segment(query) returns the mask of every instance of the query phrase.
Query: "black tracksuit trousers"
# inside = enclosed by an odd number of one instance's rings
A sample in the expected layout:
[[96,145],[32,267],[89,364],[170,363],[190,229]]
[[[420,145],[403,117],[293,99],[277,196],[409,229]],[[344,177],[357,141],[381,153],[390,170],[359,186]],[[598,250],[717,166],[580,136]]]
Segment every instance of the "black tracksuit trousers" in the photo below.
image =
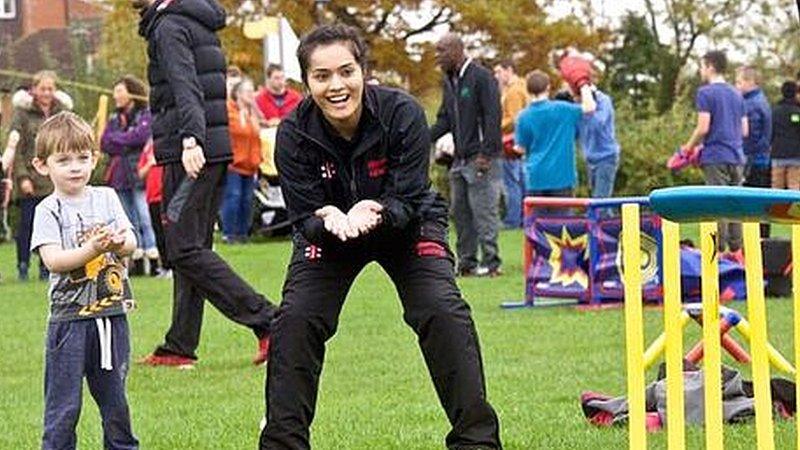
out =
[[237,323],[249,327],[259,339],[269,333],[276,307],[238,276],[228,264],[212,250],[213,230],[223,192],[227,163],[208,163],[196,179],[188,178],[181,163],[164,165],[163,180],[162,221],[164,225],[167,260],[172,265],[174,281],[172,322],[165,338],[165,343],[156,349],[156,354],[174,354],[196,359],[195,351],[198,345],[203,317],[204,299],[208,299],[223,315]]
[[462,298],[454,277],[454,262],[442,229],[434,243],[423,238],[390,236],[366,238],[364,243],[349,246],[346,251],[331,252],[309,244],[296,234],[292,258],[283,290],[283,299],[273,325],[266,383],[267,424],[261,435],[260,449],[310,449],[309,427],[313,419],[326,342],[335,334],[344,300],[355,278],[368,262],[377,261],[395,283],[404,311],[403,319],[415,332],[438,396],[452,427],[445,441],[448,449],[500,449],[498,417],[486,398],[485,382],[477,334],[470,313],[470,308]]

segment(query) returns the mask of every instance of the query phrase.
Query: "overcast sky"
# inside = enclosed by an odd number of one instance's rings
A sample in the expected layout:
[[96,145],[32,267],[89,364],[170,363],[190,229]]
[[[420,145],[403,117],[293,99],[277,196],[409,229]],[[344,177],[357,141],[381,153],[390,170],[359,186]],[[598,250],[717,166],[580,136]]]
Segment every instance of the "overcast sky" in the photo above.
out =
[[[644,11],[644,0],[592,0],[592,7],[598,25],[609,24],[613,27],[619,26],[620,21],[629,11],[640,12]],[[552,20],[557,20],[573,14],[577,3],[570,0],[557,0],[548,12]],[[725,47],[732,60],[745,61],[749,55],[755,54],[756,48],[733,48]],[[448,26],[440,26],[430,33],[424,33],[413,38],[414,41],[436,40],[447,31]],[[698,55],[708,50],[709,42],[702,36],[696,44],[694,53]],[[660,36],[663,44],[670,44],[671,30],[665,26],[659,26]],[[416,20],[412,19],[412,23],[423,23],[428,20],[429,16],[423,7],[416,16]]]

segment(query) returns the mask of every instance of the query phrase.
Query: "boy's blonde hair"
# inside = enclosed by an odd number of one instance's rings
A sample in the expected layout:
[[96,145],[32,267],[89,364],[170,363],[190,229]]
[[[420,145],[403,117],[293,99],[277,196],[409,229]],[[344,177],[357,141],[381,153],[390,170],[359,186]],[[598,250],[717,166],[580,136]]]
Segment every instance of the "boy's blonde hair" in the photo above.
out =
[[39,127],[35,142],[35,153],[37,158],[44,161],[51,155],[56,153],[75,152],[90,150],[94,156],[97,152],[97,146],[93,130],[89,124],[73,112],[63,111],[50,117]]
[[751,66],[742,66],[736,69],[736,75],[739,79],[757,84],[759,84],[760,80],[760,75],[757,69]]
[[32,86],[37,86],[46,79],[53,81],[54,83],[58,83],[58,75],[54,71],[48,70],[42,70],[35,73],[32,78]]

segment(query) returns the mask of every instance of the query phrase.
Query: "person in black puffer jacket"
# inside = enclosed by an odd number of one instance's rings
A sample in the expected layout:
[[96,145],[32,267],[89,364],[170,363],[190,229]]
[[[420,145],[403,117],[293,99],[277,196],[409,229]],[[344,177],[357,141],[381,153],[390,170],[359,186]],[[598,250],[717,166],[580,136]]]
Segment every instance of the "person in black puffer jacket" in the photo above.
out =
[[203,299],[206,298],[228,318],[252,329],[259,340],[259,350],[253,362],[259,364],[265,362],[268,351],[268,336],[275,307],[243,280],[212,250],[213,226],[220,204],[228,164],[232,158],[226,102],[226,62],[216,32],[225,27],[225,10],[214,0],[132,0],[131,4],[141,10],[139,34],[147,40],[149,61],[148,72],[156,160],[163,168],[162,222],[165,230],[166,256],[175,274],[172,324],[163,344],[142,361],[147,364],[186,367],[195,363],[203,312]]
[[771,145],[772,157],[772,188],[787,189],[800,190],[800,105],[796,98],[798,87],[794,81],[785,81],[781,87],[782,99],[772,108],[772,126],[773,132]]

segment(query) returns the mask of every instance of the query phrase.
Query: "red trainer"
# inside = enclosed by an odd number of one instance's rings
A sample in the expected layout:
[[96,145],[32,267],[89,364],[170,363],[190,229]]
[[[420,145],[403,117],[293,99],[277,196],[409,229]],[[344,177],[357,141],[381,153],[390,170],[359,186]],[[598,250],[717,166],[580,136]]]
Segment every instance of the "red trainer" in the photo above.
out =
[[194,359],[177,355],[161,355],[151,354],[137,361],[137,363],[155,367],[161,366],[187,370],[190,369],[194,369],[196,362]]
[[258,349],[256,355],[252,361],[254,365],[260,365],[266,362],[268,358],[269,346],[270,340],[268,336],[261,338],[258,342]]

